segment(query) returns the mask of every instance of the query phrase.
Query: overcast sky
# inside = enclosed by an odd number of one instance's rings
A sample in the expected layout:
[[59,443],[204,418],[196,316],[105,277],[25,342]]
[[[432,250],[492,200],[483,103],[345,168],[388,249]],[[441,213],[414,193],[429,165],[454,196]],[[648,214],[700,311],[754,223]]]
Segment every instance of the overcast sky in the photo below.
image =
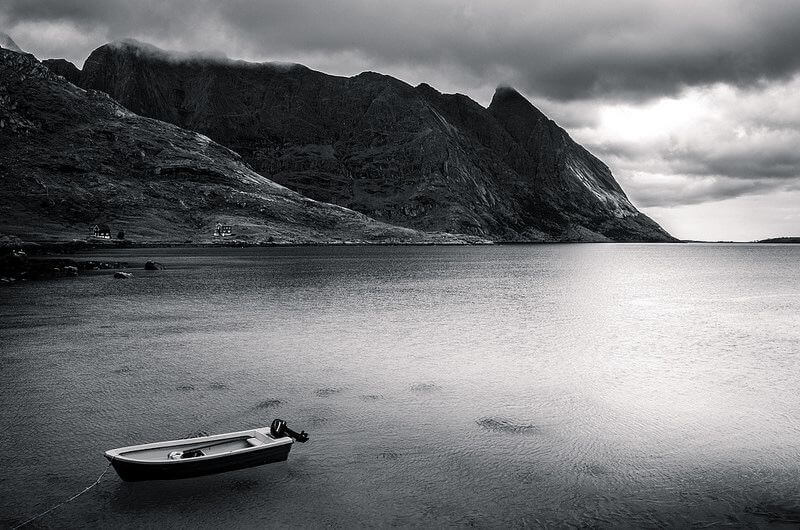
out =
[[800,2],[793,0],[722,0],[652,2],[620,0],[495,0],[480,2],[445,0],[171,0],[4,0],[0,5],[0,27],[23,48],[40,58],[65,57],[80,66],[92,49],[114,39],[133,37],[170,50],[220,52],[235,59],[296,61],[330,73],[350,75],[369,69],[393,75],[413,84],[425,81],[443,92],[463,92],[486,106],[498,84],[512,85],[608,164],[634,203],[678,238],[740,240],[800,234]]

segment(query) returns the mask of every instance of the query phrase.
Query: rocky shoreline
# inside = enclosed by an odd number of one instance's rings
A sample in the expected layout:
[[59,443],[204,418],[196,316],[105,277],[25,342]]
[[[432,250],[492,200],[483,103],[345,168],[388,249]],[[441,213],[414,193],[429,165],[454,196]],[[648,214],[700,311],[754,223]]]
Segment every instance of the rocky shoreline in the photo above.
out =
[[471,238],[436,241],[365,241],[361,240],[321,241],[270,241],[234,239],[219,241],[144,241],[122,240],[48,240],[24,241],[17,238],[0,237],[0,256],[14,250],[23,250],[30,255],[41,256],[71,254],[84,251],[99,250],[146,248],[216,248],[281,247],[321,246],[415,246],[492,245],[497,243],[491,241]]
[[57,257],[31,257],[23,250],[16,249],[0,255],[0,283],[5,284],[23,281],[51,280],[62,278],[77,277],[82,273],[93,271],[112,270],[116,271],[129,268],[129,263],[124,261],[79,260]]
[[[489,245],[494,243],[485,240],[467,241],[409,242],[401,241],[396,242],[344,241],[321,242],[265,241],[230,240],[206,242],[148,241],[114,240],[96,239],[60,241],[55,240],[39,241],[24,241],[14,236],[0,236],[0,285],[30,280],[49,280],[61,278],[76,277],[85,272],[109,270],[116,271],[130,268],[130,263],[122,261],[78,260],[64,257],[86,251],[147,248],[230,248],[273,247],[333,246],[378,246]],[[166,268],[163,264],[149,260],[144,265],[144,270],[162,270]],[[114,278],[129,278],[128,273],[117,273]]]

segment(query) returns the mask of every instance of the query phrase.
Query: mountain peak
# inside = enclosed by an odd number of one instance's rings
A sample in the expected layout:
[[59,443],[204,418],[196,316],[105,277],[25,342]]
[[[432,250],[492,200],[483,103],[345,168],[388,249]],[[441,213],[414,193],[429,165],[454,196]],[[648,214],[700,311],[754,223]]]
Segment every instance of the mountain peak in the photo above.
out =
[[496,87],[494,98],[511,98],[516,97],[524,99],[524,97],[513,87],[509,85],[501,84]]
[[1,48],[21,53],[26,53],[22,50],[18,46],[8,34],[0,32],[0,48]]
[[518,91],[513,87],[506,85],[499,85],[496,89],[491,102],[489,106],[489,110],[495,112],[499,111],[502,113],[507,112],[515,114],[526,114],[534,113],[539,117],[546,118],[546,116]]

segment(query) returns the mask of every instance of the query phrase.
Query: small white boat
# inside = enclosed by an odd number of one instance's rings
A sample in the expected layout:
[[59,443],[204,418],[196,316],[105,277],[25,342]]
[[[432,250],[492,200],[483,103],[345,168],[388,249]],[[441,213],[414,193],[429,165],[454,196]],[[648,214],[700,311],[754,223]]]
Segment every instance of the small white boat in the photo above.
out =
[[163,480],[189,478],[257,466],[286,460],[292,445],[295,441],[303,443],[308,440],[308,435],[302,431],[298,433],[288,428],[284,421],[277,419],[268,427],[201,437],[151,443],[108,450],[104,454],[121,478],[126,481]]

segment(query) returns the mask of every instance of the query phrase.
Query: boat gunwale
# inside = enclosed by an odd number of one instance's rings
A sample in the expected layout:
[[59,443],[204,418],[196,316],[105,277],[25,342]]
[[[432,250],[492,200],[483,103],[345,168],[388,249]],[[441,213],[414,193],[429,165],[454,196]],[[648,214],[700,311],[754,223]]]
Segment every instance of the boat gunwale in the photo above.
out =
[[[185,464],[191,462],[206,461],[221,458],[226,458],[236,454],[247,453],[292,444],[294,440],[290,437],[272,438],[269,434],[269,428],[260,428],[201,437],[180,439],[149,443],[106,450],[103,455],[112,462],[117,461],[144,465]],[[271,440],[255,446],[241,448],[224,452],[199,456],[185,459],[172,460],[168,459],[160,460],[145,460],[124,455],[128,453],[143,450],[165,448],[181,445],[201,445],[208,442],[222,441],[229,438],[233,441],[238,438],[255,437],[255,433],[259,433]]]

